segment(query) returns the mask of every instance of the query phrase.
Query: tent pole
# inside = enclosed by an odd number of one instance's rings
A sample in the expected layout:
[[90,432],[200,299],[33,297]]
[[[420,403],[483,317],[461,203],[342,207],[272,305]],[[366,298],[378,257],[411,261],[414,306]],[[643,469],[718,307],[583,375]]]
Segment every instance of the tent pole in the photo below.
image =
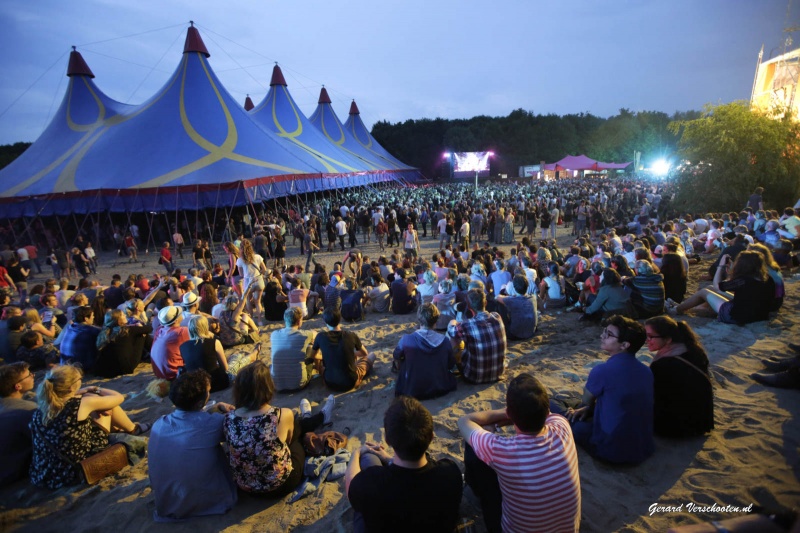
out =
[[[213,220],[213,226],[209,227],[209,233],[210,237],[209,242],[210,247],[214,246],[213,245],[213,232],[216,226],[216,222],[217,214],[219,203],[220,198],[221,184],[218,184],[218,188],[214,211]],[[204,214],[206,219],[208,225],[208,219],[207,214],[204,209]]]
[[8,222],[14,241],[15,245],[19,243],[17,243],[17,238],[16,233],[13,226],[13,222],[11,218],[9,216],[8,221]]
[[61,224],[57,215],[55,215],[56,224],[58,225],[63,241],[64,241],[65,249],[69,248],[69,246],[68,241],[64,232],[63,225],[64,224]]

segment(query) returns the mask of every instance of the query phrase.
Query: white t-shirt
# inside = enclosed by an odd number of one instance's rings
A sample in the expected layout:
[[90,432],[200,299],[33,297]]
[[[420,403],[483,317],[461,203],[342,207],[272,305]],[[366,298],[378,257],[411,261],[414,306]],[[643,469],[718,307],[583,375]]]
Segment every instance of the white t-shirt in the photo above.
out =
[[252,280],[259,277],[265,268],[265,265],[262,257],[258,254],[254,254],[252,263],[246,263],[240,256],[237,260],[236,263],[239,268],[239,272],[243,277],[246,285]]

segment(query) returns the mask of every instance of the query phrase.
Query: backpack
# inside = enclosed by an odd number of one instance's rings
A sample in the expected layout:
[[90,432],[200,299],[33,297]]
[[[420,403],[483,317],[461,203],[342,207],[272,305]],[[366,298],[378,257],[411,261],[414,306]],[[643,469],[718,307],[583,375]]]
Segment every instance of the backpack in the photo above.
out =
[[363,320],[365,314],[362,302],[363,296],[364,294],[362,290],[341,290],[341,315],[344,320],[351,322]]

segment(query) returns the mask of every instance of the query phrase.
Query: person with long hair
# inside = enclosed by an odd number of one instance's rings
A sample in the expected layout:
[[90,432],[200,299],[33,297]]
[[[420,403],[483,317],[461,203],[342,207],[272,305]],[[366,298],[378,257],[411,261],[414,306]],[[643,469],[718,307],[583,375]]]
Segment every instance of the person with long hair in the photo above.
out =
[[261,349],[261,344],[256,344],[254,350],[250,353],[237,353],[228,358],[223,349],[221,342],[210,333],[208,320],[203,315],[193,315],[188,322],[189,340],[180,345],[180,351],[187,371],[202,369],[211,375],[211,393],[226,389],[234,379],[239,370],[257,359]]
[[683,259],[677,252],[665,252],[661,260],[660,270],[663,277],[663,282],[665,293],[665,297],[671,299],[676,302],[681,302],[684,300],[687,288],[687,270]]
[[714,428],[713,405],[713,391],[710,373],[708,356],[697,335],[685,321],[678,322],[667,316],[658,316],[647,320],[645,324],[647,348],[656,355],[650,366],[654,379],[654,430],[659,436],[681,438],[701,435]]
[[147,336],[153,332],[153,327],[149,323],[133,322],[129,324],[128,318],[123,311],[116,309],[107,311],[104,315],[104,321],[96,341],[98,357],[92,372],[103,377],[110,378],[133,373],[135,369],[142,360],[148,339]]
[[245,298],[248,311],[257,321],[263,321],[263,309],[261,301],[261,297],[266,285],[264,278],[267,268],[262,257],[254,252],[252,245],[249,240],[245,239],[241,241],[241,255],[236,261],[239,272],[244,278],[244,285],[249,289],[243,297]]
[[296,418],[291,409],[274,407],[270,403],[276,390],[267,364],[259,360],[243,368],[237,375],[233,385],[233,396],[236,409],[226,414],[223,428],[229,451],[229,458],[234,478],[240,489],[248,493],[274,498],[283,497],[297,488],[302,480],[306,453],[302,444],[303,434],[331,421],[335,398],[330,394],[320,412],[311,416],[310,403],[305,398],[301,402],[301,416]]
[[596,297],[586,309],[579,319],[598,321],[605,317],[616,315],[620,315],[630,317],[635,317],[636,313],[632,304],[629,292],[624,289],[619,273],[614,268],[606,268],[603,271],[599,290]]
[[682,315],[691,309],[703,305],[717,315],[719,322],[741,325],[768,319],[771,305],[775,294],[775,284],[769,276],[762,254],[755,251],[743,251],[738,254],[729,275],[725,281],[723,271],[727,269],[729,256],[722,255],[711,286],[700,290],[679,304],[669,300],[667,308],[670,314]]
[[208,315],[212,315],[213,308],[220,303],[218,297],[217,290],[211,282],[206,282],[201,285],[200,290],[200,296],[199,311]]
[[775,291],[773,300],[769,310],[775,312],[781,308],[785,294],[785,290],[784,279],[781,273],[781,268],[775,260],[771,250],[763,244],[758,243],[748,245],[747,250],[759,252],[763,256],[768,275],[775,284]]
[[33,457],[30,470],[33,485],[54,489],[80,483],[80,461],[108,447],[110,432],[122,432],[138,435],[148,432],[150,425],[142,423],[134,423],[120,406],[126,397],[112,390],[95,386],[82,388],[82,373],[79,368],[69,365],[53,367],[39,386],[37,393],[38,408],[34,413],[30,424],[33,443]]
[[223,244],[223,249],[228,257],[228,268],[225,275],[226,284],[231,287],[240,297],[242,293],[242,276],[237,263],[240,256],[240,249],[232,242],[228,241]]
[[52,344],[61,332],[61,328],[57,325],[55,315],[51,315],[52,317],[49,323],[43,323],[41,316],[35,309],[30,308],[23,311],[23,316],[25,317],[27,329],[41,334],[44,342]]

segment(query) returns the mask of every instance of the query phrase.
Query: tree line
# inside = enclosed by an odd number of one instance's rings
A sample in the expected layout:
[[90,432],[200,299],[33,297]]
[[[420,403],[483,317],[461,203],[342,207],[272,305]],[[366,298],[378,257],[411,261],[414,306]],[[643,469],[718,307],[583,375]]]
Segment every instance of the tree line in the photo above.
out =
[[692,120],[701,117],[700,111],[675,112],[672,116],[656,111],[633,112],[622,108],[617,115],[605,119],[589,113],[570,114],[561,116],[553,114],[542,115],[518,108],[505,117],[476,116],[468,119],[412,119],[394,124],[385,121],[377,122],[373,127],[372,134],[381,145],[403,162],[420,169],[427,178],[449,177],[449,167],[442,165],[444,152],[493,151],[496,155],[491,165],[492,174],[506,174],[516,178],[520,166],[536,164],[543,160],[551,164],[567,155],[584,154],[597,160],[609,162],[633,162],[634,151],[642,152],[643,162],[675,154],[679,137],[667,127],[671,122]]

